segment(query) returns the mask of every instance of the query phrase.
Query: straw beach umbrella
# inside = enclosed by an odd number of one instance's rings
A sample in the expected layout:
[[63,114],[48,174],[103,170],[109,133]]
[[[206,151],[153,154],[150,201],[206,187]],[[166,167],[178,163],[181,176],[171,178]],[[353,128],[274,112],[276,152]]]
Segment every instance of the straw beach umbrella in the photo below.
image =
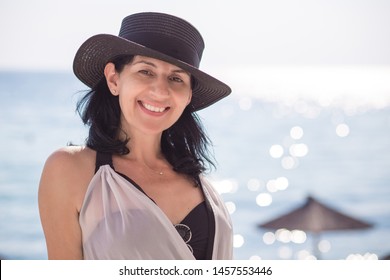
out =
[[[292,211],[265,223],[260,224],[258,227],[277,230],[282,228],[290,230],[300,230],[313,233],[313,240],[319,240],[320,233],[326,231],[349,230],[353,230],[364,229],[372,227],[372,224],[362,221],[342,213],[323,204],[318,201],[311,196],[308,196],[306,202],[301,206]],[[319,251],[316,255],[319,259]]]

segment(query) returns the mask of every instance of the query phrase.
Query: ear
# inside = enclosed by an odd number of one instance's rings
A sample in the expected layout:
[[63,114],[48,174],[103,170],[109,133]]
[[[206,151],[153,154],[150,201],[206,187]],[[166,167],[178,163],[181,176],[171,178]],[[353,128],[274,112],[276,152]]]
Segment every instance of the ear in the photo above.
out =
[[119,77],[117,72],[116,71],[115,66],[112,62],[108,62],[110,63],[107,63],[104,69],[104,73],[107,83],[109,89],[114,96],[118,96],[119,94],[117,82]]

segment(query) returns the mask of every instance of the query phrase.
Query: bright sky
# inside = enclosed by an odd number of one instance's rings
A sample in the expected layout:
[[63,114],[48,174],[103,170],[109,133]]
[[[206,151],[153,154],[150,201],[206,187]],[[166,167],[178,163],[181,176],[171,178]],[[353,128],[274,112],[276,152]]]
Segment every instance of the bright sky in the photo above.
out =
[[[186,1],[182,0],[157,0],[141,1],[119,0],[66,0],[62,1],[44,0],[0,0],[0,70],[60,70],[71,71],[74,54],[78,48],[88,37],[100,33],[118,34],[122,18],[132,13],[143,11],[155,11],[171,13],[187,20],[197,27],[204,37],[206,45],[201,68],[219,72],[226,70],[222,75],[236,76],[236,69],[240,69],[240,76],[246,80],[255,78],[258,70],[270,66],[297,66],[301,67],[357,66],[364,71],[360,74],[365,76],[365,69],[379,66],[387,70],[382,73],[389,73],[390,61],[390,1],[386,0],[215,0]],[[388,81],[383,90],[390,90]],[[233,85],[241,86],[239,81],[233,81]]]

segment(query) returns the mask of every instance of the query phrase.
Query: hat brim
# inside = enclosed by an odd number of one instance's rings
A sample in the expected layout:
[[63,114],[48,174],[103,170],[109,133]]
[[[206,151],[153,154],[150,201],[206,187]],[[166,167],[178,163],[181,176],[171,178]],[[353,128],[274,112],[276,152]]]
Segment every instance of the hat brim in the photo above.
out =
[[177,59],[123,38],[108,34],[100,34],[92,37],[83,43],[77,52],[73,64],[73,70],[77,78],[89,87],[92,88],[102,79],[105,65],[112,59],[119,55],[140,55],[155,58],[173,64],[190,73],[197,81],[193,91],[192,99],[190,104],[194,111],[200,110],[209,106],[230,94],[231,90],[229,86],[195,67]]

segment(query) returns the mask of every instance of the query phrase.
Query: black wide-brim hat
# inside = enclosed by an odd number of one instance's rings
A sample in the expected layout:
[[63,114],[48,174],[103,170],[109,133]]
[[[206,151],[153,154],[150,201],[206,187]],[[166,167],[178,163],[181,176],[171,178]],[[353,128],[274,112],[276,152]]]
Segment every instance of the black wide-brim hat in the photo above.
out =
[[204,48],[204,42],[201,35],[196,28],[186,21],[180,18],[171,15],[160,13],[148,12],[130,15],[123,19],[119,34],[119,36],[104,34],[96,35],[86,40],[78,50],[74,59],[73,68],[75,74],[83,83],[92,89],[104,76],[104,68],[106,64],[116,57],[122,55],[140,55],[158,59],[173,64],[190,73],[196,82],[192,94],[192,99],[190,105],[193,111],[199,110],[207,107],[230,94],[231,90],[229,86],[204,72],[198,69]]

